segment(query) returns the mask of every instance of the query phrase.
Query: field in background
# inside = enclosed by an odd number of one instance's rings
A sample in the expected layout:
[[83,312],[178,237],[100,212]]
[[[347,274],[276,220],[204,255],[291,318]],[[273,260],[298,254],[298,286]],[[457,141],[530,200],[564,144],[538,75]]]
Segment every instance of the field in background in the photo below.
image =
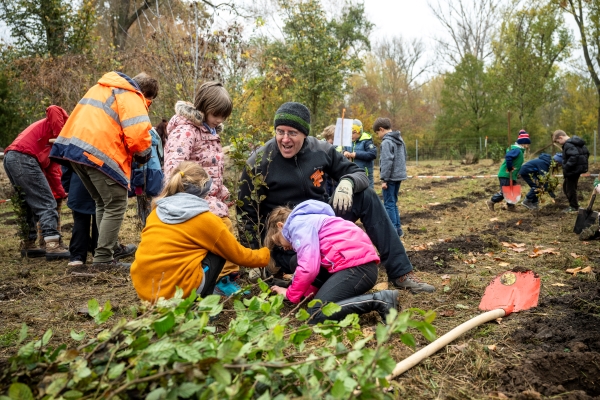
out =
[[[519,205],[515,213],[502,210],[491,213],[483,202],[499,189],[497,179],[409,179],[402,184],[399,203],[405,236],[404,244],[420,277],[436,286],[436,293],[414,295],[402,293],[401,306],[435,310],[438,316],[434,322],[439,336],[479,313],[477,307],[486,286],[496,274],[512,268],[530,268],[542,277],[542,290],[538,307],[474,329],[435,355],[397,379],[397,397],[415,399],[447,398],[452,399],[495,398],[537,399],[539,394],[567,399],[590,399],[600,397],[600,283],[594,273],[600,272],[600,242],[580,242],[572,231],[575,215],[561,213],[567,204],[562,193],[554,204],[546,199],[539,212],[534,213]],[[32,334],[39,337],[48,327],[54,331],[53,343],[72,343],[69,335],[70,329],[96,331],[97,327],[85,312],[88,298],[96,298],[102,304],[109,299],[117,317],[130,315],[130,306],[138,302],[128,275],[101,274],[73,276],[65,263],[20,258],[14,215],[10,204],[0,204],[0,364],[16,351],[16,341],[21,324],[26,322]],[[498,166],[486,162],[469,166],[424,160],[418,167],[409,164],[408,175],[449,175],[454,176],[496,174]],[[124,243],[138,243],[140,234],[135,218],[135,202],[130,202],[121,236]],[[391,350],[396,360],[401,360],[414,351],[397,341]],[[593,179],[584,177],[580,181],[582,205],[591,192]],[[374,330],[377,315],[371,314],[360,318],[365,334]],[[63,233],[67,242],[70,235],[70,211],[63,208]],[[593,273],[571,275],[565,269],[591,266]],[[223,316],[214,322],[218,330],[227,330],[227,318]],[[385,286],[385,271],[381,269],[379,283]],[[418,336],[418,347],[424,346],[427,340]],[[590,167],[590,172],[598,173],[600,165]]]

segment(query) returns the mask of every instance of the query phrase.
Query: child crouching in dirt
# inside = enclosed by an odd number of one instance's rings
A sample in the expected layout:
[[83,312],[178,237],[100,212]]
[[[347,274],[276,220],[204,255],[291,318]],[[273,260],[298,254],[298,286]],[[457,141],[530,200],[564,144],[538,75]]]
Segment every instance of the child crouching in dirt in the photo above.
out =
[[152,302],[161,297],[170,298],[174,295],[177,287],[182,288],[186,297],[194,290],[203,297],[213,293],[217,279],[222,270],[226,260],[254,268],[267,266],[271,255],[267,248],[252,250],[240,245],[220,217],[210,212],[208,203],[204,198],[211,188],[212,182],[205,170],[195,162],[182,162],[172,172],[162,192],[153,202],[153,210],[147,218],[146,226],[142,232],[141,241],[131,268],[131,276],[133,284],[140,298]]
[[[515,144],[511,145],[506,154],[498,173],[498,177],[500,185],[500,191],[492,196],[492,198],[486,202],[486,204],[490,211],[494,211],[495,204],[500,202],[505,199],[501,188],[510,185],[510,177],[512,176],[513,183],[516,183],[519,172],[524,160],[524,153],[531,143],[529,135],[526,131],[521,130]],[[507,204],[508,211],[516,211],[516,206],[513,204]]]
[[[287,250],[293,249],[298,255],[292,259],[291,264],[297,264],[291,285],[287,289],[274,285],[271,290],[283,295],[293,303],[299,303],[302,298],[315,294],[315,299],[321,300],[323,304],[318,304],[308,310],[311,315],[310,323],[322,322],[327,319],[340,320],[350,313],[363,314],[376,310],[384,320],[391,309],[398,307],[398,290],[386,290],[371,294],[363,294],[374,287],[377,279],[379,258],[368,236],[352,222],[336,217],[332,208],[326,203],[314,200],[308,200],[299,204],[293,211],[286,207],[279,207],[271,212],[267,225],[267,247],[280,246]],[[327,318],[320,310],[321,306],[328,302],[336,302],[342,309]]]
[[[519,174],[524,181],[531,187],[525,198],[521,204],[522,205],[531,210],[536,210],[539,208],[538,193],[538,187],[540,178],[549,173],[552,162],[552,158],[549,154],[543,153],[537,158],[529,161],[523,164],[519,172]],[[553,198],[555,198],[554,192],[547,193]],[[555,156],[554,160],[556,162],[561,158]],[[544,189],[548,188],[546,183]]]

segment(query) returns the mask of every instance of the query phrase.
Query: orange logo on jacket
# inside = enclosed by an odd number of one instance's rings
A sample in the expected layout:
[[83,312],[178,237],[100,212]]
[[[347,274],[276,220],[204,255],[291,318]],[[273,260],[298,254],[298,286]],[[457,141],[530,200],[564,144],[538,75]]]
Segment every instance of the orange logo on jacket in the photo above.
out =
[[316,187],[320,187],[322,182],[323,182],[323,178],[322,178],[324,174],[321,170],[316,170],[310,177],[310,178],[313,182],[313,185]]

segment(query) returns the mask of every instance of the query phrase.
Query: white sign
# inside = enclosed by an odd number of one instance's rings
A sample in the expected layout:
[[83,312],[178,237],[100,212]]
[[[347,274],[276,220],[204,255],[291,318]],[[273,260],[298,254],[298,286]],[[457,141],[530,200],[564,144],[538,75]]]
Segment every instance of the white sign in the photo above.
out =
[[353,119],[346,119],[338,118],[336,123],[334,136],[334,140],[333,144],[336,146],[342,145],[343,146],[352,146],[352,127]]

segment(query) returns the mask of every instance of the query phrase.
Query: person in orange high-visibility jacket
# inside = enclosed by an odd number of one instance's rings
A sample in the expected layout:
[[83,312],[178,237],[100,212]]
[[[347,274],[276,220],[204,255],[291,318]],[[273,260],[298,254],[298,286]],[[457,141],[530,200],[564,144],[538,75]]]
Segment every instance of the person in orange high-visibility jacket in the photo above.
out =
[[64,164],[69,162],[96,203],[96,215],[99,235],[98,246],[95,250],[93,263],[116,265],[114,260],[135,252],[135,246],[123,246],[118,243],[118,235],[126,209],[132,158],[143,164],[149,159],[151,152],[151,139],[149,131],[152,127],[147,110],[158,92],[158,82],[144,73],[131,78],[121,72],[111,72],[104,75],[84,96],[78,103],[57,139],[50,154],[51,158]]

